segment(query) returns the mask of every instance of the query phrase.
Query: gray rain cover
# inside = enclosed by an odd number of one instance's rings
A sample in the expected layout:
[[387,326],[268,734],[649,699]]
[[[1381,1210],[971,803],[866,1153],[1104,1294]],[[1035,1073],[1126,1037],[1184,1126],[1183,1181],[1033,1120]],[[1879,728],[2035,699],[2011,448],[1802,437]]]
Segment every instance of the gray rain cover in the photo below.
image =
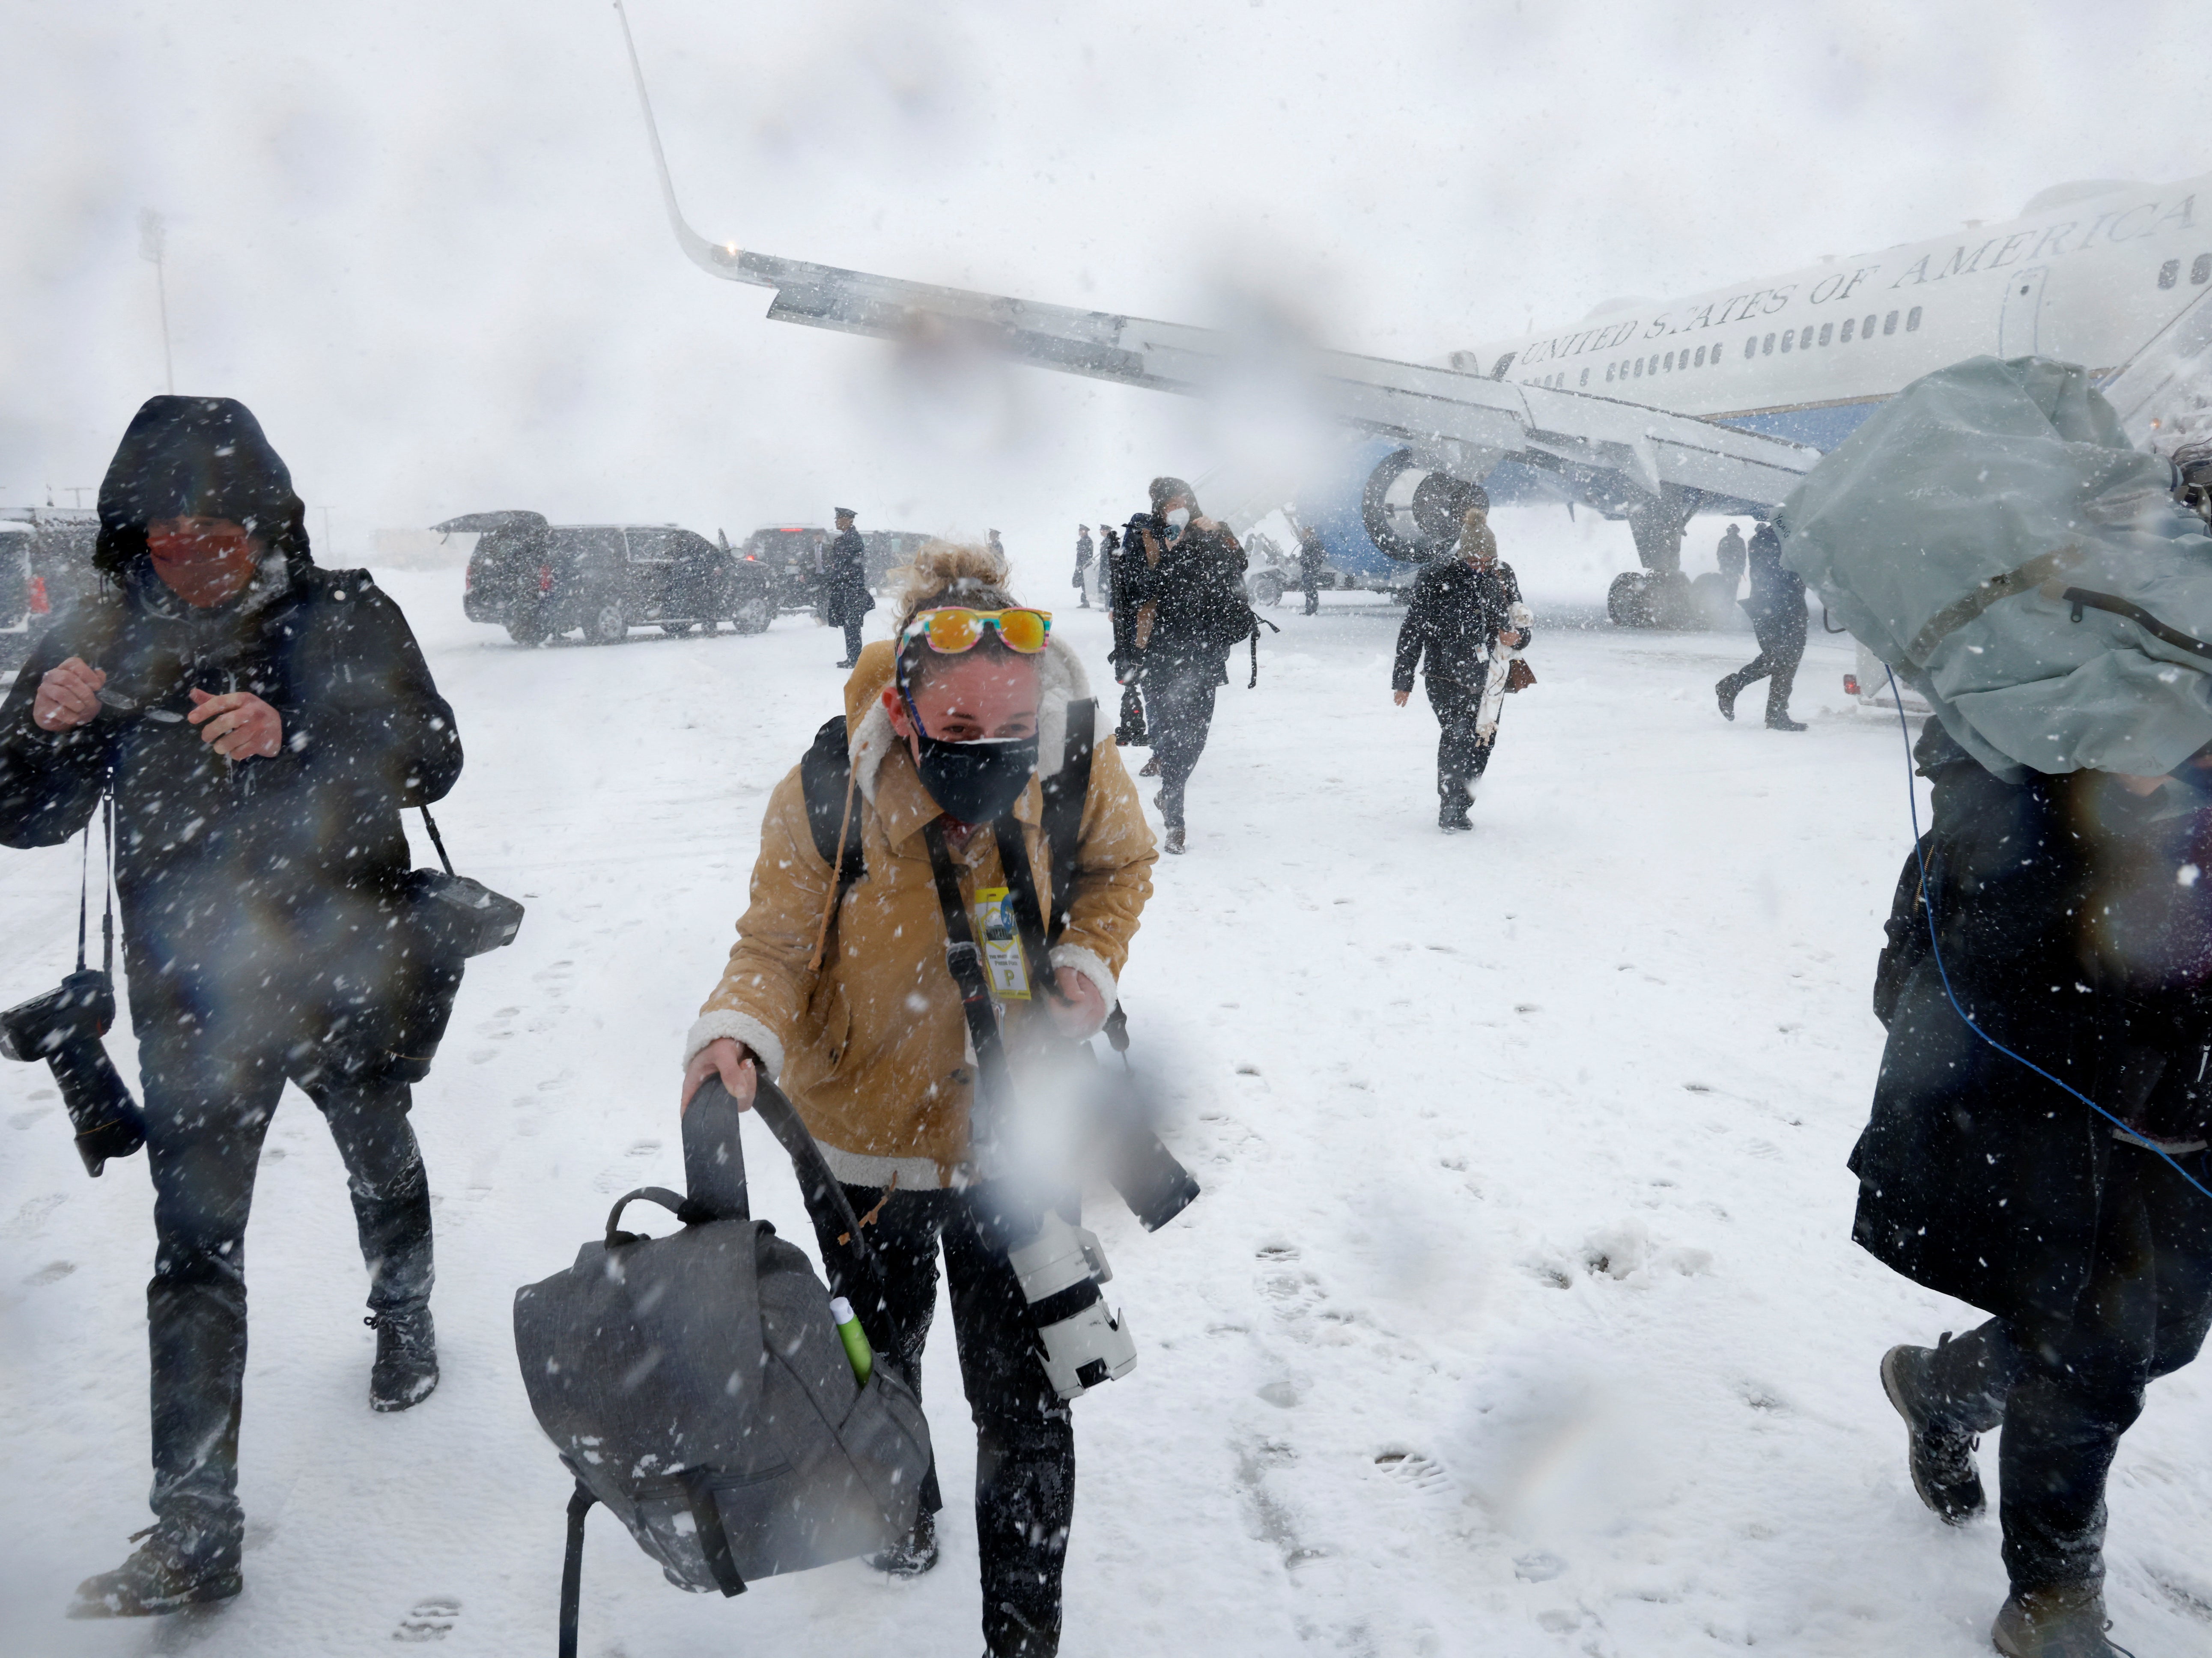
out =
[[2131,446],[2084,368],[2036,358],[1977,357],[1929,374],[1909,386],[1814,468],[1778,509],[1784,564],[1804,577],[1835,618],[1928,700],[1951,735],[1994,773],[2017,782],[2028,768],[2053,774],[2086,768],[2145,775],[2166,774],[2212,739],[2212,664],[2105,610],[2073,610],[2042,584],[2076,586],[2133,602],[2182,634],[2212,641],[2212,547],[2201,520],[2171,501],[2169,463]]

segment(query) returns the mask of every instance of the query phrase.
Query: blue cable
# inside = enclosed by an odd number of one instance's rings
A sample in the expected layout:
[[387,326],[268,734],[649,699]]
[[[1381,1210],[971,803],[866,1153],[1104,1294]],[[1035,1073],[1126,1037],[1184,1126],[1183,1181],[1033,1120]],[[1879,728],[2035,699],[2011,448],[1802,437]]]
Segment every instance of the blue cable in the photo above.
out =
[[2212,1199],[2212,1191],[2190,1174],[2173,1157],[2151,1143],[2125,1122],[2076,1089],[1990,1037],[1963,1008],[1952,988],[1937,939],[1932,892],[1917,811],[1917,793],[1914,787],[1910,729],[1894,672],[1885,666],[1899,714],[1901,733],[1906,746],[1908,798],[1920,875],[1920,891],[1926,916],[1931,952],[1948,1001],[1967,1028],[1995,1050],[2064,1090],[2130,1137],[2124,1142],[2149,1151],[2168,1163],[2180,1177],[2200,1193]]

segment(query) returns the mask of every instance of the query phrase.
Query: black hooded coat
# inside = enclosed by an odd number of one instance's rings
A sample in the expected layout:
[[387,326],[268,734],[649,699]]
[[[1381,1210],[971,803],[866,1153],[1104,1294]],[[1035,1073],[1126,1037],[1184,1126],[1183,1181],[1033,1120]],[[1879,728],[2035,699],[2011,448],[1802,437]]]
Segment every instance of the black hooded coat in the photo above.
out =
[[[463,764],[456,726],[398,607],[362,572],[316,568],[288,471],[246,407],[230,399],[156,397],[133,419],[100,491],[99,590],[54,621],[0,707],[0,843],[21,847],[60,843],[84,827],[110,789],[118,814],[116,860],[133,1027],[141,1034],[179,1023],[231,1039],[271,1042],[353,1072],[374,1066],[422,963],[406,919],[410,854],[399,811],[442,798]],[[222,517],[245,525],[264,550],[258,575],[239,598],[204,610],[188,605],[155,575],[145,543],[149,522],[171,516]],[[192,689],[253,692],[279,712],[283,747],[274,757],[226,761],[185,720]],[[47,733],[33,722],[32,701],[44,674],[72,655],[107,674],[100,717],[68,732]]]
[[[1953,1005],[1943,980],[1981,1029],[2150,1137],[2171,1145],[2201,1140],[2212,1120],[2212,804],[2170,785],[2138,798],[2106,773],[2037,774],[2009,785],[1981,767],[1932,720],[1915,750],[1920,770],[1933,781],[1934,823],[1925,847],[1942,963],[1929,948],[1917,878],[1900,883],[1883,979],[1898,986],[1869,1121],[1850,1158],[1860,1182],[1854,1240],[1905,1276],[2002,1317],[2071,1317],[2091,1273],[2115,1130],[2080,1101],[1978,1038]],[[2168,1172],[2162,1189],[2192,1218],[2204,1252],[2212,1255],[2212,1204]],[[2202,1150],[2179,1159],[2197,1179],[2212,1186],[2212,1161]]]

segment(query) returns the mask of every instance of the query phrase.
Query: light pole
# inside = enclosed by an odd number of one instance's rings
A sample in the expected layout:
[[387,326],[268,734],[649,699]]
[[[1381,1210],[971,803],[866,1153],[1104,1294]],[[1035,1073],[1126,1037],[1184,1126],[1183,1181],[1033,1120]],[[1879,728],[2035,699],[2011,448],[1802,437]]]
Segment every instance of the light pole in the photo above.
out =
[[161,216],[150,209],[142,210],[140,219],[140,256],[155,265],[165,364],[165,382],[168,393],[174,395],[173,363],[167,313],[164,261],[166,229]]
[[323,516],[324,523],[322,554],[325,558],[333,556],[333,544],[331,541],[331,516],[333,508],[326,504],[318,507]]

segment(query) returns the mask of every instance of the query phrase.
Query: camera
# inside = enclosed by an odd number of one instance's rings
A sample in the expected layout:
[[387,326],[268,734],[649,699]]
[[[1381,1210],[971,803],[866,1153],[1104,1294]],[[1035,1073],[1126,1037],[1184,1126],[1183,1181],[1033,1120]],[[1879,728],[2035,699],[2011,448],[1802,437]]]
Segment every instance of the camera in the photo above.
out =
[[116,1004],[111,979],[104,970],[81,968],[66,977],[57,989],[0,1013],[0,1055],[22,1061],[43,1060],[51,1066],[76,1133],[76,1145],[89,1175],[98,1177],[108,1158],[127,1157],[142,1147],[144,1139],[137,1103],[105,1052],[101,1039],[115,1017]]

